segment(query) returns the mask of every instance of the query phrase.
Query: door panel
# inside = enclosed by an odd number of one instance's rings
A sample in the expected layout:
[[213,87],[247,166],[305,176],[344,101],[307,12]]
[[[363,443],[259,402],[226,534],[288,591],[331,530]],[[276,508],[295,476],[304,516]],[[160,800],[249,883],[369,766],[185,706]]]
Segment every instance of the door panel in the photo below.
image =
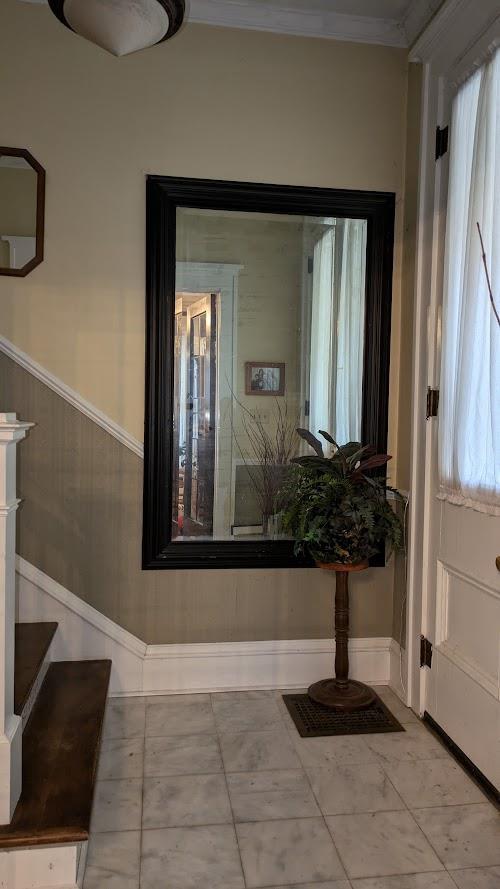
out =
[[496,569],[495,558],[500,550],[500,518],[481,513],[469,508],[435,500],[435,514],[439,531],[437,535],[437,559],[435,563],[435,582],[430,589],[429,604],[432,608],[429,635],[434,644],[431,670],[425,670],[425,709],[495,787],[500,788],[500,574]]
[[434,680],[427,699],[427,710],[441,727],[495,787],[500,788],[500,704],[498,698],[477,682],[470,669],[463,663],[459,666],[458,662],[446,655],[442,647],[438,646],[433,657],[432,671]]

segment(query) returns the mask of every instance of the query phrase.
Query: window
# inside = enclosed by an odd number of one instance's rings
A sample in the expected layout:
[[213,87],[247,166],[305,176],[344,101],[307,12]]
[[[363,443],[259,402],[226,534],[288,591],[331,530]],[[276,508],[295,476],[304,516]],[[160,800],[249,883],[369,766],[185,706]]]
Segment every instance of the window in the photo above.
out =
[[454,99],[451,126],[450,169],[445,252],[444,305],[439,443],[440,498],[500,516],[500,329],[491,305],[477,225],[481,228],[493,292],[497,297],[500,292],[500,49],[462,86]]

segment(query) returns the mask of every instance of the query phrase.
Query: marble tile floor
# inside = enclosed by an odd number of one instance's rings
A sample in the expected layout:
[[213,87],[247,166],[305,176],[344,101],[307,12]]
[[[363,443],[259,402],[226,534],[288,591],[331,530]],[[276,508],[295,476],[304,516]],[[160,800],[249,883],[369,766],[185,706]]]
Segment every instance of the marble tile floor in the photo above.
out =
[[277,690],[159,697],[110,699],[107,710],[94,805],[84,889],[500,889],[500,814],[423,724],[385,687],[376,689],[405,727],[406,733],[300,739]]

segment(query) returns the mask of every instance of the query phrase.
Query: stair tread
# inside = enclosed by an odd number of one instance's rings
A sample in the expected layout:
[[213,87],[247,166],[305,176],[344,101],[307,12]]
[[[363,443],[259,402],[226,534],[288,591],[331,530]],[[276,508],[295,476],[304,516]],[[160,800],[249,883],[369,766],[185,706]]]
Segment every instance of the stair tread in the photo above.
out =
[[23,790],[11,824],[0,828],[0,849],[51,844],[83,842],[88,839],[89,829],[100,742],[112,661],[104,660],[57,662],[50,665],[23,737]]
[[20,716],[29,697],[57,628],[59,624],[52,622],[41,622],[39,623],[16,623],[15,630],[14,713]]

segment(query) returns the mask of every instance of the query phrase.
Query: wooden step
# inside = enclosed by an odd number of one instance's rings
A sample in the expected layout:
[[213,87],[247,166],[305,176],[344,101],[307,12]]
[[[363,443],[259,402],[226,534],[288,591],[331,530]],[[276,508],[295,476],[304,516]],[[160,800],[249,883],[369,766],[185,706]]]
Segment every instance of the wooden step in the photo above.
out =
[[57,629],[58,623],[42,622],[38,623],[16,623],[15,628],[15,667],[14,690],[14,714],[21,716],[30,696],[43,665],[52,640]]
[[111,665],[109,660],[62,662],[51,663],[23,736],[23,790],[11,824],[0,828],[0,850],[31,846],[77,843],[88,840],[92,802]]

